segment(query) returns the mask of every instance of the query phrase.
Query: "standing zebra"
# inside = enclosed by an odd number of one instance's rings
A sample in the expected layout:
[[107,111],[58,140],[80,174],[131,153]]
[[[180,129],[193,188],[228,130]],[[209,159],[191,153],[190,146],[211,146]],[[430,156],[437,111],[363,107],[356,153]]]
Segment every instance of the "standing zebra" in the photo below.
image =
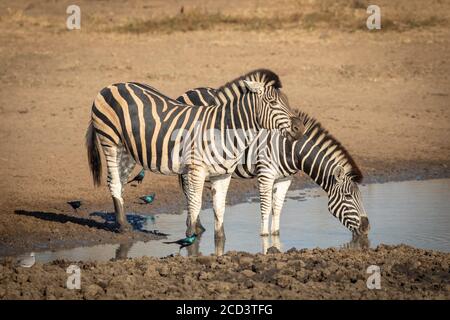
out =
[[[269,235],[269,217],[272,212],[271,234],[278,235],[280,215],[284,200],[294,175],[300,170],[304,172],[326,191],[328,195],[328,205],[330,213],[339,219],[341,223],[356,235],[368,233],[370,227],[368,218],[362,204],[360,192],[357,183],[361,182],[362,178],[361,172],[352,158],[342,145],[322,127],[320,123],[302,111],[299,115],[304,133],[301,139],[292,141],[285,138],[276,130],[263,130],[259,138],[245,150],[243,160],[236,168],[233,177],[248,179],[257,177],[261,207],[261,236]],[[205,105],[215,98],[216,92],[213,88],[197,88],[187,92],[178,98],[179,101],[195,105]],[[223,219],[226,192],[215,189],[213,185],[213,203],[216,219]],[[216,224],[223,225],[223,221],[216,221]],[[183,189],[189,186],[182,184]]]
[[163,174],[183,174],[189,182],[189,187],[186,191],[188,202],[187,235],[192,234],[200,210],[204,181],[208,176],[217,189],[226,190],[232,173],[247,146],[255,139],[262,128],[279,129],[282,134],[296,140],[301,133],[298,129],[299,120],[291,112],[281,91],[281,83],[278,76],[270,70],[261,69],[249,73],[234,80],[217,89],[216,95],[206,107],[187,105],[166,96],[150,86],[133,82],[113,84],[101,90],[93,102],[91,121],[86,134],[86,142],[89,163],[95,185],[99,185],[101,180],[101,160],[99,150],[101,146],[106,159],[108,172],[107,182],[113,199],[117,221],[122,232],[130,227],[126,222],[122,192],[132,170],[137,162],[146,170]]

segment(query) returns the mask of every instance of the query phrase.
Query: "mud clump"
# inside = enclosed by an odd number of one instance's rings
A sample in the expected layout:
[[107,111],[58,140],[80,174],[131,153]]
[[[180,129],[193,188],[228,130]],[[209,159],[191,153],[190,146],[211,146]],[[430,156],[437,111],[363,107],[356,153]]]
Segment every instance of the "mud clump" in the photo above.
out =
[[[213,256],[153,258],[145,257],[141,258],[103,262],[77,263],[81,271],[81,288],[77,290],[66,289],[67,274],[65,269],[71,264],[65,261],[43,264],[38,263],[31,268],[16,267],[12,261],[4,261],[0,266],[0,299],[180,299],[184,298],[197,299],[450,299],[450,254],[434,251],[418,249],[406,245],[394,246],[381,245],[374,249],[363,250],[345,249],[292,249],[287,253],[277,253],[268,255],[231,252],[219,257]],[[373,264],[380,268],[381,282],[381,289],[368,289],[366,284],[369,276],[366,269]]]

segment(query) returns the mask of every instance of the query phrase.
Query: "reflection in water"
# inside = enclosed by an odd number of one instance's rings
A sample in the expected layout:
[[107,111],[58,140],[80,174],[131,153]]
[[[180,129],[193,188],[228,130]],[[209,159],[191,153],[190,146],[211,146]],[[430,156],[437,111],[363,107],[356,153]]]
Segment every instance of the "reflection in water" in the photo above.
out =
[[116,251],[115,255],[115,259],[119,260],[128,258],[128,254],[130,249],[133,245],[133,243],[131,242],[129,243],[124,243],[120,244]]
[[197,237],[193,244],[187,247],[185,247],[188,256],[195,256],[199,254],[200,245],[203,233],[204,232],[201,232],[197,234]]
[[271,235],[267,236],[263,236],[261,237],[262,247],[262,253],[266,255],[267,251],[270,247],[274,247],[280,251],[282,251],[281,241],[280,240],[280,236],[278,235]]
[[362,235],[358,236],[353,236],[351,241],[342,245],[343,248],[352,249],[366,249],[370,247],[370,241],[367,235]]
[[[394,183],[376,184],[361,187],[362,196],[372,227],[368,237],[352,239],[351,233],[334,218],[328,212],[326,195],[320,189],[313,189],[289,192],[281,217],[281,236],[259,237],[260,220],[259,203],[251,201],[228,207],[225,216],[224,225],[227,238],[214,238],[214,215],[212,209],[201,210],[202,223],[206,230],[193,245],[180,251],[182,255],[215,254],[220,255],[231,250],[244,251],[252,253],[266,252],[268,248],[274,246],[282,252],[291,248],[340,247],[362,249],[382,243],[389,244],[398,244],[403,243],[422,248],[450,252],[450,178],[440,180],[416,181]],[[107,260],[114,258],[149,256],[162,257],[178,253],[177,246],[163,244],[162,241],[173,241],[183,237],[186,230],[186,213],[180,215],[172,214],[152,215],[152,219],[144,216],[129,215],[130,220],[141,227],[143,231],[152,232],[159,230],[170,235],[166,239],[159,241],[140,242],[118,245],[103,245],[51,252],[36,252],[36,261],[44,262],[59,259],[74,260]],[[292,200],[293,196],[299,199],[306,201]]]
[[[265,254],[270,247],[274,247],[281,251],[281,246],[280,237],[277,235],[268,236],[260,237],[262,250],[261,252]],[[111,259],[126,259],[130,257],[130,250],[135,244],[131,242],[129,243],[123,243],[119,245],[115,251],[115,256]],[[202,254],[200,251],[200,246],[202,239],[202,233],[197,236],[197,237],[194,243],[191,245],[180,250],[186,249],[187,256],[197,256]],[[225,252],[225,247],[226,237],[214,237],[214,254],[217,256],[223,255]],[[155,242],[151,241],[146,243],[150,245]],[[171,254],[171,256],[175,254],[176,250]],[[178,252],[181,253],[181,251]]]

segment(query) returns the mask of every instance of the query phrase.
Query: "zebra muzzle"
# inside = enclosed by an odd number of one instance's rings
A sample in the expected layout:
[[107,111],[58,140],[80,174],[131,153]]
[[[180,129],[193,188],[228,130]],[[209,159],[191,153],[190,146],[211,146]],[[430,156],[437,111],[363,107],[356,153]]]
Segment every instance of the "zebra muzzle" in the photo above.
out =
[[291,124],[290,135],[293,141],[294,140],[299,140],[303,135],[305,131],[305,127],[302,120],[300,118],[296,117],[292,117],[291,120]]
[[361,234],[368,234],[369,230],[370,230],[370,226],[368,217],[364,216],[362,216],[361,219],[359,230]]

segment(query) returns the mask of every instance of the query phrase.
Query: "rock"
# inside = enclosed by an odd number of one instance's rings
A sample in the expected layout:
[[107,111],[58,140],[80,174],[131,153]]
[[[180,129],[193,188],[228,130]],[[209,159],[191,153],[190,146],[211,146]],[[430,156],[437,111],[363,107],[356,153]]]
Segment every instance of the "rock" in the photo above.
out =
[[304,268],[306,267],[306,263],[302,260],[298,260],[297,265],[296,267],[300,268]]
[[241,267],[246,268],[250,268],[253,263],[253,259],[249,257],[239,257],[239,258],[238,262]]
[[160,275],[160,276],[165,277],[167,277],[169,274],[169,268],[167,266],[164,266],[160,267],[158,271]]
[[294,247],[290,248],[290,249],[285,252],[287,253],[296,253],[297,251],[298,250]]
[[253,281],[249,279],[246,279],[244,283],[244,286],[249,289],[254,288],[254,286],[255,286]]
[[281,262],[279,261],[275,263],[275,267],[280,270],[284,269],[285,267],[286,269],[287,263],[285,262]]
[[282,288],[286,288],[293,282],[293,278],[289,276],[283,275],[278,275],[276,279],[276,284]]
[[274,254],[281,253],[281,251],[277,248],[274,246],[271,247],[267,249],[267,254]]
[[247,269],[240,272],[240,273],[245,276],[248,277],[253,277],[251,276],[256,275],[254,274],[256,273],[251,270]]
[[16,280],[19,284],[23,284],[27,282],[29,279],[29,275],[27,274],[18,274],[16,278]]
[[[226,255],[218,256],[217,258],[217,262],[221,264],[226,264],[230,262],[231,262],[231,256],[235,255],[236,254],[232,254],[234,252],[231,252],[231,254],[228,251],[227,255]],[[229,256],[228,255],[229,254],[231,255]]]
[[200,272],[199,272],[197,277],[199,281],[200,280],[207,280],[211,278],[211,274],[203,271],[202,271]]
[[106,289],[109,283],[110,282],[104,279],[98,279],[97,281],[97,285],[101,287],[102,289]]
[[210,267],[212,264],[216,259],[215,257],[211,256],[200,256],[198,257],[197,258],[197,262],[199,263]]
[[84,298],[87,299],[95,299],[98,295],[103,294],[104,294],[104,292],[103,288],[95,284],[92,284],[83,289],[84,293]]

